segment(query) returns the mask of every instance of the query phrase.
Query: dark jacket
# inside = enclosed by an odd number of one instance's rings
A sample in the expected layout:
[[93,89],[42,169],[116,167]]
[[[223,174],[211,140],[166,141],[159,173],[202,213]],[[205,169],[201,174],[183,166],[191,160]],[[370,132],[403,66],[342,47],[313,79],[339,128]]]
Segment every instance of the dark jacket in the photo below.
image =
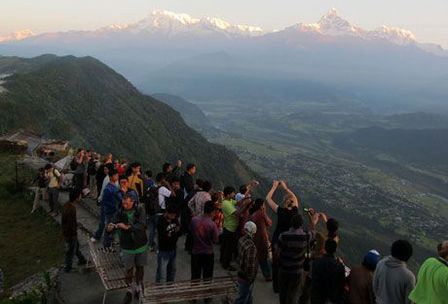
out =
[[179,222],[177,218],[170,222],[168,222],[165,216],[161,216],[158,222],[157,228],[158,236],[158,246],[160,251],[171,251],[176,250],[177,242],[178,239],[181,234],[180,230],[180,226]]
[[182,188],[184,191],[185,202],[187,202],[193,197],[194,193],[194,181],[193,176],[191,176],[188,172],[184,172],[181,176],[180,181],[181,190]]
[[113,223],[123,223],[131,226],[130,230],[119,230],[120,242],[120,248],[127,250],[134,250],[142,247],[146,245],[148,241],[146,234],[146,216],[145,211],[143,206],[138,206],[130,212],[134,212],[133,221],[129,222],[127,213],[128,211],[121,210],[117,215]]
[[312,266],[312,281],[311,304],[324,304],[329,301],[336,304],[344,303],[345,266],[338,261],[333,255],[325,255],[324,256],[315,260]]
[[68,241],[72,240],[77,238],[77,223],[76,208],[73,203],[69,203],[71,202],[65,204],[63,210],[61,220],[61,226],[63,235],[65,240]]

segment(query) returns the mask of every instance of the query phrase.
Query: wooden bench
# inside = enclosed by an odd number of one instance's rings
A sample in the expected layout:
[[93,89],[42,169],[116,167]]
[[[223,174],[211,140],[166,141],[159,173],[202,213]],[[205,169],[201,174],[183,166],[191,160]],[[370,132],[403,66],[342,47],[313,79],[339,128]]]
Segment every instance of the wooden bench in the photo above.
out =
[[89,248],[90,252],[95,268],[99,275],[105,290],[102,303],[104,304],[106,300],[107,292],[113,290],[123,289],[129,287],[125,280],[126,272],[124,266],[121,261],[118,248],[116,246],[112,246],[109,250],[102,247],[96,248],[94,244],[89,240]]
[[174,303],[197,300],[202,300],[210,298],[222,298],[224,303],[233,303],[233,297],[238,293],[237,282],[232,276],[224,276],[222,277],[216,277],[211,280],[192,280],[179,281],[171,283],[161,284],[157,284],[153,283],[145,285],[142,303],[146,304],[167,303]]

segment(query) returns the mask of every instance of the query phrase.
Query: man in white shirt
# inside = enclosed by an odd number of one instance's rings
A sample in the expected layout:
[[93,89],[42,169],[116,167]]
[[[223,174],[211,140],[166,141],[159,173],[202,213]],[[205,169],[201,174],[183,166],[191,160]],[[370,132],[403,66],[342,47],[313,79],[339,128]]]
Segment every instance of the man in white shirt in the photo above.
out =
[[158,214],[162,214],[165,212],[166,208],[166,199],[172,196],[176,196],[174,191],[172,191],[171,187],[167,181],[166,180],[166,174],[164,173],[159,173],[156,177],[156,181],[158,188],[158,197],[160,209],[158,213]]

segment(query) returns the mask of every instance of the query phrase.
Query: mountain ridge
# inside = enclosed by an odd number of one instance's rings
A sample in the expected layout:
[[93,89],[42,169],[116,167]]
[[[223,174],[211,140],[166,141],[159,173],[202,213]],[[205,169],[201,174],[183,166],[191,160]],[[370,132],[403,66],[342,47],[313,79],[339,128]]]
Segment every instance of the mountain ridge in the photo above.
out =
[[93,57],[78,58],[73,56],[60,57],[47,55],[32,59],[21,59],[0,56],[0,73],[11,73],[2,85],[7,91],[0,94],[0,133],[7,132],[19,128],[30,129],[56,139],[70,140],[75,145],[94,149],[102,153],[111,152],[118,156],[140,161],[155,171],[159,169],[162,163],[179,159],[197,164],[200,177],[212,180],[218,187],[226,185],[239,185],[253,178],[261,179],[258,175],[253,173],[238,157],[223,146],[210,143],[201,135],[186,125],[180,115],[167,105],[149,96],[143,95],[122,76]]
[[91,31],[78,31],[56,32],[37,34],[28,29],[0,37],[0,43],[20,41],[30,39],[51,39],[55,37],[73,34],[82,35],[110,35],[127,33],[132,35],[143,34],[163,34],[170,37],[179,35],[195,33],[201,35],[220,34],[229,39],[243,37],[253,38],[277,32],[296,30],[300,33],[304,33],[334,37],[339,36],[349,36],[367,40],[385,40],[391,43],[402,46],[414,44],[423,50],[438,55],[448,55],[446,51],[439,45],[432,43],[420,43],[412,32],[405,29],[383,25],[371,30],[364,29],[342,18],[336,9],[332,8],[315,23],[300,23],[286,27],[280,30],[265,30],[258,26],[243,24],[233,24],[225,20],[215,17],[206,17],[196,18],[184,13],[177,13],[166,10],[155,10],[148,16],[135,23],[107,25]]

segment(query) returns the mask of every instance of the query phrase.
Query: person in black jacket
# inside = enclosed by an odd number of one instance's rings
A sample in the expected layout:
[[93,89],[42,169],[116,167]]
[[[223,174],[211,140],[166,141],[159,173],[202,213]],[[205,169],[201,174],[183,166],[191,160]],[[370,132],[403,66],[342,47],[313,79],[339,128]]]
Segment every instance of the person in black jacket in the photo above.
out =
[[74,255],[76,255],[78,259],[78,265],[84,265],[87,263],[86,259],[83,255],[79,249],[79,242],[77,236],[77,221],[76,208],[75,204],[81,200],[81,192],[77,189],[72,189],[69,194],[69,202],[64,205],[62,214],[61,219],[61,227],[65,241],[67,245],[67,251],[65,255],[65,264],[64,271],[69,273],[72,268],[72,263]]
[[180,226],[177,217],[177,210],[175,205],[171,204],[166,207],[165,213],[160,218],[157,223],[158,243],[157,268],[156,275],[156,283],[172,282],[175,280],[176,270],[176,255],[177,241],[180,234]]
[[311,300],[311,304],[325,304],[329,303],[336,304],[340,304],[344,303],[345,266],[343,264],[339,259],[334,256],[337,248],[337,244],[335,240],[331,239],[327,239],[325,243],[325,249],[326,253],[320,258],[316,259],[313,263],[312,271]]
[[[108,225],[108,231],[111,232],[115,230],[119,235],[123,263],[126,269],[126,281],[130,287],[126,293],[123,303],[131,303],[133,295],[137,298],[141,295],[144,272],[144,267],[147,263],[148,241],[146,233],[146,217],[145,210],[143,205],[136,206],[131,195],[125,194],[122,199],[122,207],[118,213],[113,223]],[[134,274],[135,267],[135,277],[136,285],[132,285]]]

